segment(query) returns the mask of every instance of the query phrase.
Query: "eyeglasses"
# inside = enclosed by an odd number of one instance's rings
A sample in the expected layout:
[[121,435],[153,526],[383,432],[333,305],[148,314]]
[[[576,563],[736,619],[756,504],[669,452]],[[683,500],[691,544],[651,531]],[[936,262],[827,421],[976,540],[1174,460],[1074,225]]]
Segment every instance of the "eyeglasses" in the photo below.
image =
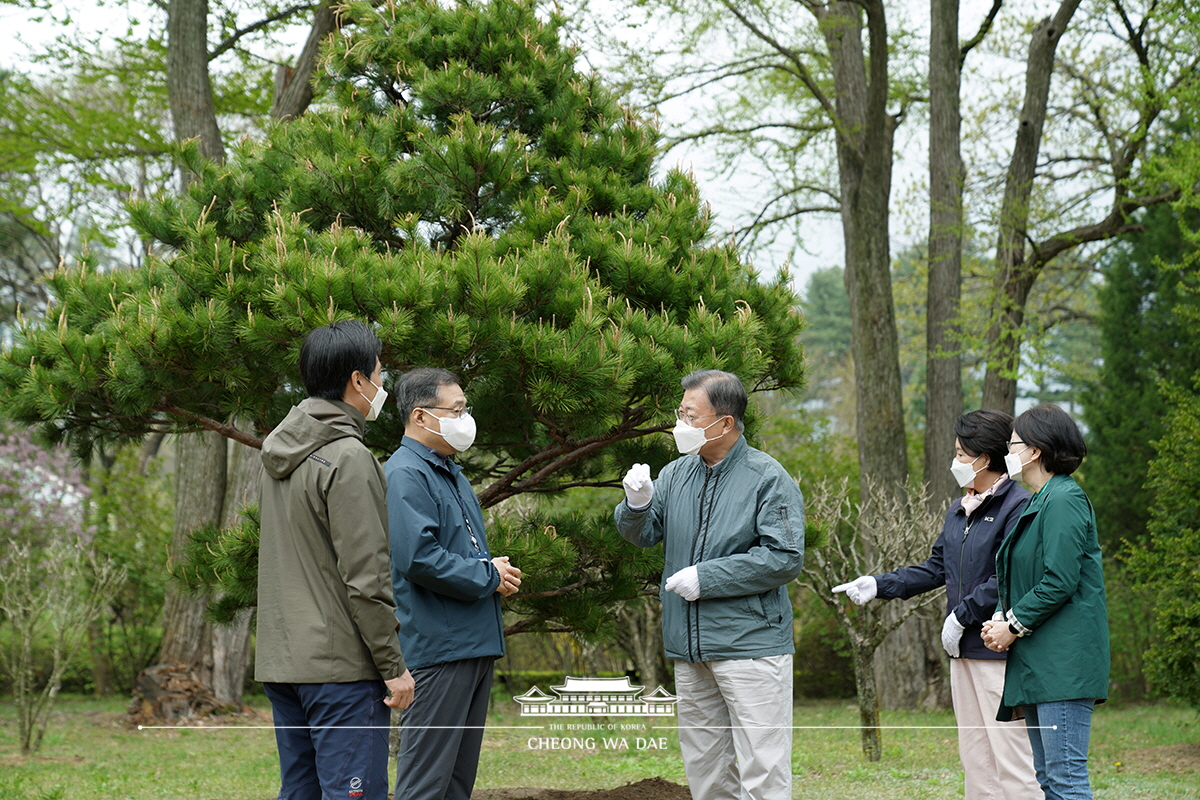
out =
[[686,422],[689,426],[693,426],[695,421],[701,419],[708,417],[714,417],[719,415],[713,414],[693,416],[689,415],[682,408],[675,411],[675,415],[679,421]]
[[463,414],[471,415],[473,407],[471,406],[466,406],[462,408],[438,407],[421,407],[426,409],[445,410],[455,412],[455,418],[461,418]]
[[1027,444],[1020,440],[1013,440],[1008,443],[1008,447],[1011,451],[1012,446],[1018,444],[1023,445]]

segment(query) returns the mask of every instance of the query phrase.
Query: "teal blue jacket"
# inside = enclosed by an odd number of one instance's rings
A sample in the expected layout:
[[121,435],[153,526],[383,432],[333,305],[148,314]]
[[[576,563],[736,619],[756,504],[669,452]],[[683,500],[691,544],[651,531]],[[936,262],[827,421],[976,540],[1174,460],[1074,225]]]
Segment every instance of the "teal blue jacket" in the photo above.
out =
[[1088,498],[1072,477],[1055,474],[1031,500],[997,553],[998,611],[1011,612],[1031,633],[1015,641],[1009,651],[1003,696],[997,719],[1008,722],[1017,706],[1078,699],[1106,700],[1108,692],[1110,656],[1104,579],[1094,511]]
[[653,500],[647,510],[633,511],[624,500],[614,509],[617,528],[625,539],[643,548],[663,542],[665,562],[663,581],[685,566],[697,565],[701,597],[692,603],[660,586],[665,652],[669,658],[691,662],[754,658],[794,653],[792,614],[786,585],[800,574],[803,562],[804,532],[803,497],[795,480],[770,456],[749,446],[741,437],[722,462],[710,468],[699,455],[684,456],[666,465],[654,482]]
[[393,585],[400,642],[411,670],[465,659],[504,656],[505,650],[500,596],[495,592],[501,578],[490,558],[483,516],[475,494],[459,465],[406,435],[385,466]]

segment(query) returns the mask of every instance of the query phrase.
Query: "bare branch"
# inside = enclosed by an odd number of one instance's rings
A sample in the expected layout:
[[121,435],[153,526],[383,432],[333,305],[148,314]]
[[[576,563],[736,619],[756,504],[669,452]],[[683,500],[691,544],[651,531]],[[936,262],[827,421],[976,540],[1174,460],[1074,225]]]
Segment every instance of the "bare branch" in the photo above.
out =
[[214,60],[235,46],[245,36],[262,29],[272,24],[296,15],[302,12],[309,11],[319,7],[321,3],[310,3],[293,6],[280,11],[241,29],[236,30],[209,53],[209,61]]
[[1003,5],[1003,0],[993,0],[992,7],[973,38],[963,45],[960,51],[960,58],[959,65],[961,69],[970,51],[980,44],[990,30],[998,13]]

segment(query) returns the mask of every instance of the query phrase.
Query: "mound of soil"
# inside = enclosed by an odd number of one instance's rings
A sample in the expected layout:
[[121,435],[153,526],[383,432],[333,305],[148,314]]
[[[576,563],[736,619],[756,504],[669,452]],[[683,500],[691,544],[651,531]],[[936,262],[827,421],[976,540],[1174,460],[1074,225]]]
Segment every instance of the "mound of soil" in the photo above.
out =
[[666,780],[660,777],[654,777],[610,789],[586,790],[564,790],[533,788],[513,788],[477,789],[473,792],[471,800],[691,800],[691,795],[687,787]]
[[1200,743],[1186,743],[1182,744],[1145,748],[1129,752],[1123,760],[1123,767],[1146,773],[1157,773],[1161,772],[1180,773],[1200,771]]

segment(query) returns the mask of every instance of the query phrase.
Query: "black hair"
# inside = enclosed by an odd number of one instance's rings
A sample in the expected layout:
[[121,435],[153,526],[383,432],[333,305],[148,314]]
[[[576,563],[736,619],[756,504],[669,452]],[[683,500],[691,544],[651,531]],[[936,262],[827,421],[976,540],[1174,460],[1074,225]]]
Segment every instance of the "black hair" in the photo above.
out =
[[955,423],[954,430],[963,450],[969,455],[974,456],[987,455],[989,460],[987,470],[994,472],[1006,472],[1005,461],[1013,428],[1013,417],[1002,411],[990,409],[983,409],[963,414]]
[[1069,475],[1079,467],[1087,452],[1086,443],[1076,423],[1065,411],[1053,404],[1044,403],[1027,410],[1017,417],[1014,423],[1014,430],[1024,445],[1038,448],[1041,452],[1040,458],[1043,469],[1052,474]]
[[735,374],[713,369],[694,371],[682,379],[681,384],[685,390],[700,388],[704,390],[710,405],[718,416],[732,415],[739,431],[744,430],[743,420],[747,404],[747,393],[740,379]]
[[440,388],[445,385],[461,385],[457,376],[448,370],[431,367],[421,367],[409,371],[400,376],[395,383],[394,390],[397,405],[403,421],[407,425],[414,409],[434,405],[439,402]]
[[299,356],[299,368],[302,381],[309,396],[331,400],[342,400],[348,383],[356,370],[369,378],[375,371],[381,349],[381,341],[367,325],[357,320],[345,320],[312,330],[304,339]]

